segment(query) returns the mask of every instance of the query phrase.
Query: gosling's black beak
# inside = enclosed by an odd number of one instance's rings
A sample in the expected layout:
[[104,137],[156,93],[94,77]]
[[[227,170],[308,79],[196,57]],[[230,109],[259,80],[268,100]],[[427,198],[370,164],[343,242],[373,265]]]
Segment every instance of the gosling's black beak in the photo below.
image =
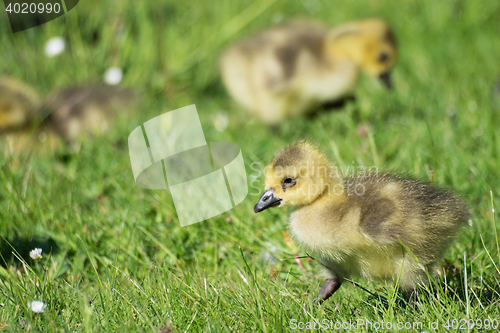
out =
[[379,77],[379,78],[387,89],[391,90],[392,88],[392,84],[389,72],[378,75],[380,76]]
[[258,213],[268,208],[280,205],[280,203],[282,199],[275,198],[273,194],[273,189],[271,189],[264,192],[264,193],[256,204],[254,208],[254,213]]

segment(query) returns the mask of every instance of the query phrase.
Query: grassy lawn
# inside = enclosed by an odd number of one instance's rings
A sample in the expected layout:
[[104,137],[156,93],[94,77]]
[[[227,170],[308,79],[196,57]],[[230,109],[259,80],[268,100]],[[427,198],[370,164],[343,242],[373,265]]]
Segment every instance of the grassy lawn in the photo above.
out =
[[[364,323],[356,331],[375,331],[366,322],[417,323],[415,327],[392,331],[455,331],[452,320],[500,321],[500,255],[498,210],[500,206],[500,93],[495,86],[500,73],[500,2],[465,0],[320,1],[316,0],[173,1],[85,0],[63,17],[38,28],[12,34],[5,14],[0,14],[0,73],[20,78],[45,95],[58,88],[100,82],[107,67],[118,66],[124,70],[123,85],[141,94],[141,104],[129,115],[122,115],[104,136],[84,141],[76,154],[61,146],[52,155],[24,155],[0,160],[0,332],[160,332],[167,332],[167,321],[174,332],[278,332],[299,331],[298,322]],[[359,280],[347,283],[325,304],[317,307],[311,302],[322,284],[317,265],[283,235],[291,209],[273,209],[255,215],[252,208],[263,190],[262,170],[278,149],[301,138],[314,141],[347,173],[363,165],[391,169],[430,181],[432,170],[436,185],[454,189],[470,203],[472,227],[463,229],[442,262],[444,271],[421,297],[419,307],[410,309],[392,284]],[[310,17],[334,25],[342,22],[376,15],[389,21],[396,32],[400,53],[394,73],[394,89],[388,92],[377,82],[364,76],[356,92],[356,100],[337,111],[284,122],[278,135],[251,117],[227,96],[216,69],[219,54],[229,42],[289,18]],[[238,144],[243,151],[249,182],[249,196],[230,212],[181,229],[169,191],[139,189],[134,183],[126,139],[134,128],[158,114],[196,103],[207,141],[226,141]],[[58,57],[48,59],[43,51],[46,41],[56,35],[66,39],[66,50]],[[223,132],[215,129],[212,118],[221,111],[227,112],[230,124]],[[48,305],[42,314],[32,313],[27,304],[39,299]],[[43,247],[43,256],[38,262],[29,257],[30,249]],[[475,327],[467,331],[496,331]],[[330,331],[316,326],[315,332]],[[293,256],[302,257],[300,266]],[[360,133],[361,124],[368,130]]]

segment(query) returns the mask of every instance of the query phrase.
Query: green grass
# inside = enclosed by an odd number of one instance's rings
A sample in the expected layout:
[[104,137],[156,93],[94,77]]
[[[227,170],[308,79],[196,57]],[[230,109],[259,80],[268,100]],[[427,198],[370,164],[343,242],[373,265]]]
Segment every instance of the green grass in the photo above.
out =
[[[115,64],[125,69],[123,85],[141,92],[143,100],[132,116],[120,119],[105,136],[83,142],[79,154],[69,154],[62,149],[52,156],[21,156],[17,160],[7,159],[0,164],[0,332],[36,331],[41,332],[158,332],[169,320],[177,332],[293,332],[289,320],[346,322],[366,319],[373,322],[422,322],[428,331],[428,323],[439,321],[439,331],[447,331],[443,325],[452,319],[499,320],[500,256],[493,205],[500,203],[500,95],[493,90],[500,72],[500,3],[496,1],[451,0],[443,1],[263,1],[195,1],[147,2],[86,0],[62,18],[23,33],[11,34],[5,14],[0,14],[0,71],[30,83],[43,95],[69,85],[100,82],[105,69]],[[443,261],[448,273],[429,287],[433,293],[421,295],[419,308],[412,312],[390,284],[360,280],[346,284],[323,307],[313,306],[312,301],[322,282],[315,263],[302,258],[303,270],[292,257],[306,254],[287,244],[283,236],[290,209],[273,209],[257,215],[252,210],[262,188],[261,170],[281,147],[300,138],[315,141],[340,167],[377,166],[408,173],[428,181],[433,170],[435,184],[457,190],[471,205],[472,227],[463,229]],[[338,112],[324,113],[313,119],[299,119],[285,122],[278,136],[250,116],[227,97],[217,73],[217,58],[224,46],[242,36],[287,18],[309,17],[333,24],[369,16],[380,16],[390,21],[396,32],[401,53],[394,74],[394,91],[388,92],[372,79],[364,78],[356,92],[357,100]],[[137,126],[157,114],[195,103],[208,141],[232,141],[241,147],[250,179],[249,196],[233,210],[203,222],[180,228],[169,191],[143,190],[134,184],[127,148],[127,135]],[[67,41],[66,51],[57,58],[46,58],[43,49],[47,38],[62,35]],[[221,109],[229,113],[229,127],[223,132],[215,131],[211,118]],[[47,305],[45,312],[36,316],[26,305],[31,300],[43,300]],[[43,258],[37,262],[29,258],[28,251],[38,245],[44,248]],[[367,122],[372,127],[366,136],[357,135],[356,126]],[[97,41],[91,42],[94,31],[99,32]],[[118,26],[121,38],[114,38]],[[358,331],[372,331],[363,326]],[[470,331],[493,331],[475,328]]]

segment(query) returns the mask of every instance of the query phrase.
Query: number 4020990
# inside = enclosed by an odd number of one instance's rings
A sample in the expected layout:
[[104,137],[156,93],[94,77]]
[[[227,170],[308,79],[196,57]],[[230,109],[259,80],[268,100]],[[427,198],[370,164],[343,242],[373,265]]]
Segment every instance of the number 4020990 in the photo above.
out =
[[61,5],[58,3],[51,4],[51,3],[13,3],[15,4],[9,3],[5,10],[9,13],[23,14],[46,13],[59,13],[61,9]]
[[461,320],[456,319],[450,320],[448,319],[443,326],[443,327],[447,329],[462,330],[470,330],[474,328],[479,329],[492,329],[496,330],[499,326],[499,322],[496,318],[492,320],[488,319],[483,320],[479,319],[475,320],[471,319],[467,320],[468,319],[459,319]]

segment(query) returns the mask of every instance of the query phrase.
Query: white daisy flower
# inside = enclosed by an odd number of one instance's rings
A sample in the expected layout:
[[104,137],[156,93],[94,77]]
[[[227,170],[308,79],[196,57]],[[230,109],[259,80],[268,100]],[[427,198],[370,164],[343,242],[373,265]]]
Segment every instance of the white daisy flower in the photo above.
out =
[[107,84],[112,85],[116,85],[120,83],[123,77],[123,73],[121,69],[122,68],[115,67],[111,67],[105,72],[104,76],[104,80]]
[[45,52],[47,56],[51,58],[56,56],[60,54],[64,51],[65,47],[65,42],[63,38],[61,37],[54,37],[50,39],[46,42],[45,48]]
[[34,300],[36,301],[28,302],[28,306],[32,311],[36,313],[43,313],[47,305],[43,302],[42,301]]
[[221,111],[218,112],[213,116],[212,117],[213,124],[216,129],[221,132],[225,130],[227,127],[229,123],[229,121],[228,116],[226,111],[221,110]]
[[40,248],[36,248],[32,250],[31,250],[29,254],[32,259],[37,260],[41,258],[42,256],[42,249]]

